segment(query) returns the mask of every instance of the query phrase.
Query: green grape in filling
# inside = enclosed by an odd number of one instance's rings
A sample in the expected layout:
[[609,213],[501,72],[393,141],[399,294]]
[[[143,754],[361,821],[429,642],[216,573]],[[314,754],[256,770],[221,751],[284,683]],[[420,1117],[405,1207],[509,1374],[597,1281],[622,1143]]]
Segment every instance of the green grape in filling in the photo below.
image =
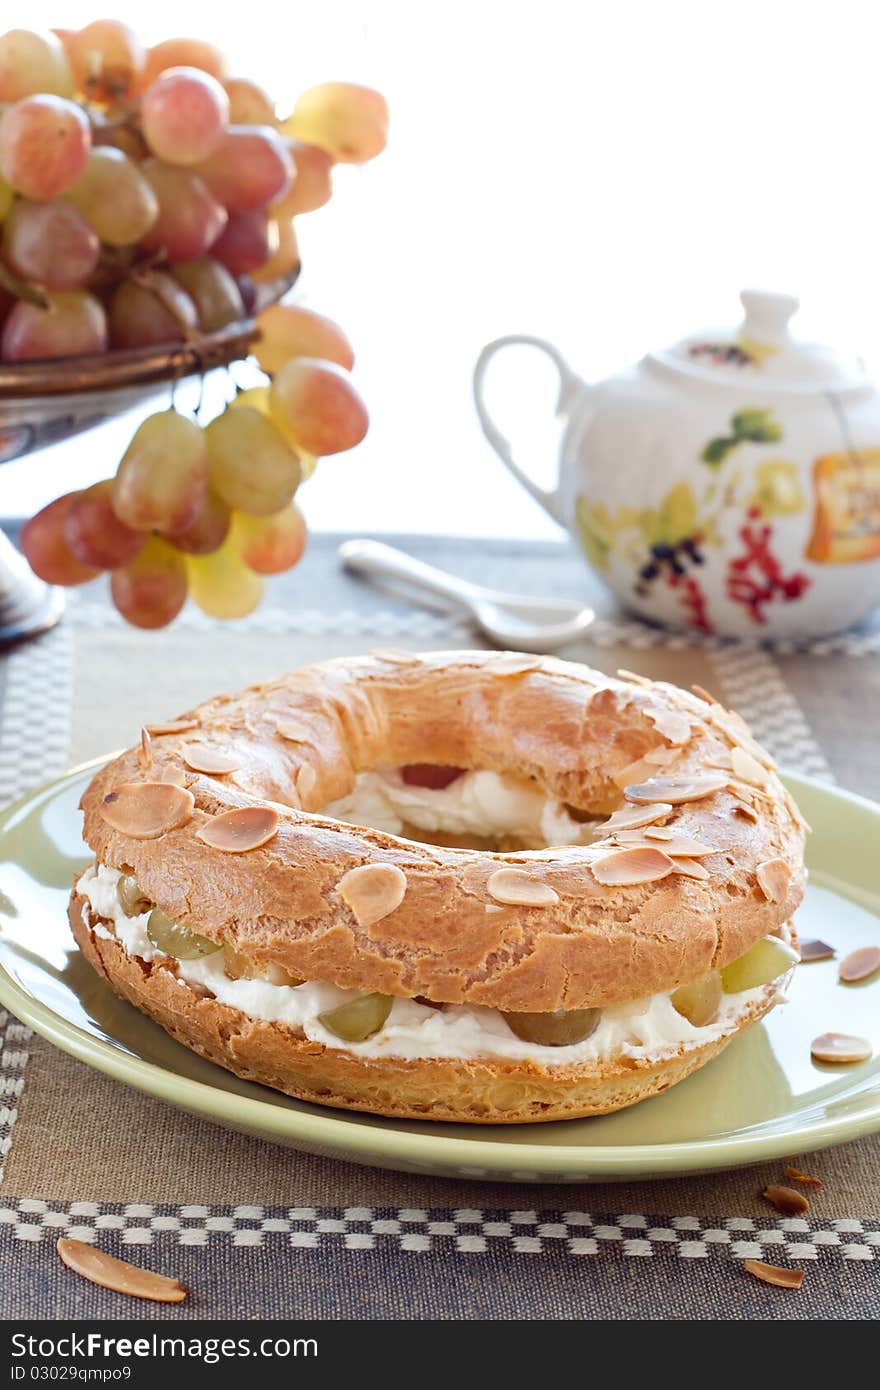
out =
[[196,960],[222,949],[217,943],[174,922],[159,908],[155,906],[150,915],[147,926],[147,935],[151,943],[159,950],[180,960]]
[[127,916],[136,916],[142,914],[150,909],[152,903],[148,896],[142,892],[135,876],[131,874],[126,874],[119,878],[117,891],[120,902]]
[[766,936],[758,941],[743,955],[723,968],[721,972],[721,979],[724,992],[730,994],[742,992],[771,982],[787,972],[799,962],[799,955],[794,949],[775,936]]
[[594,1008],[576,1010],[559,1010],[552,1012],[506,1012],[502,1015],[513,1033],[523,1041],[548,1046],[564,1046],[578,1043],[591,1036],[599,1024],[601,1010]]
[[703,1027],[713,1022],[717,1017],[722,996],[722,988],[720,975],[714,971],[689,984],[681,986],[672,993],[671,1001],[675,1009],[695,1027]]
[[380,993],[369,993],[319,1015],[318,1020],[324,1028],[342,1040],[350,1042],[363,1042],[381,1029],[389,1016],[393,1002],[391,997]]

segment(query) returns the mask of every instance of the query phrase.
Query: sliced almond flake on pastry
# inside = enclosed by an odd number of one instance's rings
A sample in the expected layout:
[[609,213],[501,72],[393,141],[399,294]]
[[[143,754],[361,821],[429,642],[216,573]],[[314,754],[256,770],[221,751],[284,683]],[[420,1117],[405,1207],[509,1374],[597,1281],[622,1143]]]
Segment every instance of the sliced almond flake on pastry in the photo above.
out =
[[654,766],[643,757],[629,764],[613,775],[612,779],[621,790],[625,790],[626,786],[642,779],[650,779],[654,774]]
[[336,885],[340,896],[352,912],[359,926],[367,928],[394,912],[402,903],[407,890],[407,879],[405,873],[396,865],[385,863],[358,866],[346,872]]
[[152,767],[152,753],[151,738],[147,729],[143,727],[140,732],[140,740],[136,755],[138,763],[142,770],[146,772],[150,771]]
[[221,775],[238,770],[241,764],[241,759],[235,755],[215,746],[206,744],[190,744],[180,752],[185,763],[194,771],[208,775]]
[[663,802],[675,805],[690,801],[702,799],[725,788],[729,780],[721,774],[711,774],[705,773],[682,778],[664,777],[650,778],[641,784],[628,785],[624,787],[624,794],[628,800],[639,803]]
[[815,1060],[831,1064],[854,1064],[867,1060],[872,1056],[873,1050],[871,1042],[862,1037],[837,1033],[826,1033],[815,1038],[811,1044],[811,1055]]
[[696,683],[692,683],[691,689],[698,698],[710,705],[715,705],[719,704],[716,698],[702,686]]
[[308,799],[315,788],[317,783],[317,774],[314,768],[308,763],[303,763],[298,770],[295,779],[297,791],[301,801]]
[[672,745],[683,745],[690,741],[692,734],[690,720],[683,712],[663,706],[655,708],[650,708],[646,711],[658,732],[662,734]]
[[169,1303],[180,1303],[187,1297],[187,1289],[177,1280],[142,1268],[112,1256],[88,1243],[68,1238],[60,1238],[55,1245],[63,1264],[94,1284],[110,1290],[146,1300]]
[[756,871],[757,881],[765,897],[772,902],[779,902],[783,901],[787,893],[792,877],[792,870],[786,861],[780,858],[775,858],[758,864]]
[[512,675],[527,674],[533,671],[541,669],[543,664],[539,657],[531,657],[514,653],[512,654],[503,654],[487,663],[486,669],[492,674]]
[[[683,858],[700,858],[718,852],[717,848],[686,836],[672,834],[669,838],[665,836],[652,847],[659,848],[668,855]],[[649,841],[654,838],[645,832],[632,831],[620,833],[618,837],[621,841],[630,841],[637,836],[643,836],[642,842]]]
[[192,792],[175,784],[164,782],[125,783],[104,796],[100,810],[103,820],[120,833],[136,839],[155,839],[186,823],[192,816],[195,804]]
[[312,742],[309,730],[304,724],[297,720],[283,719],[276,722],[275,732],[283,739],[293,743],[308,743]]
[[420,664],[421,658],[415,654],[400,649],[384,648],[370,649],[369,655],[375,659],[396,665],[411,665]]
[[731,751],[731,759],[732,769],[736,777],[753,785],[761,787],[765,786],[767,781],[767,770],[748,752],[739,746],[735,746]]
[[672,847],[666,846],[670,851],[675,874],[699,880],[707,880],[711,876],[705,867],[693,858],[681,857],[672,854]]
[[499,902],[510,905],[535,906],[549,906],[559,902],[559,896],[551,886],[531,873],[514,868],[504,868],[495,871],[487,880],[486,888],[490,895]]
[[730,771],[733,771],[733,763],[730,753],[722,750],[713,750],[710,756],[704,757],[702,761],[703,766]]
[[169,765],[160,771],[156,779],[162,783],[168,783],[183,787],[185,787],[187,782],[187,775],[183,767],[174,765]]
[[183,733],[200,727],[198,720],[179,720],[147,725],[147,732],[154,737]]
[[645,754],[643,761],[653,766],[668,766],[677,760],[681,755],[683,750],[679,747],[663,747],[651,751]]
[[610,853],[591,864],[592,873],[599,883],[610,885],[626,885],[650,882],[664,878],[674,870],[673,860],[662,851],[653,847],[633,847]]
[[847,984],[856,983],[869,978],[880,970],[880,947],[874,946],[866,946],[855,950],[847,955],[840,963],[838,972],[840,981]]
[[654,683],[650,678],[631,671],[625,668],[618,668],[617,673],[618,677],[642,687],[649,688],[653,687]]
[[645,835],[648,840],[670,840],[676,837],[676,832],[673,828],[664,827],[650,826],[645,829]]
[[660,802],[650,805],[639,806],[635,805],[625,805],[612,813],[608,820],[600,827],[603,831],[610,833],[622,829],[634,829],[650,825],[670,814],[673,809],[672,805]]
[[262,846],[277,834],[279,825],[279,814],[270,807],[256,805],[221,813],[213,817],[197,831],[197,838],[213,848],[230,853],[244,853]]
[[759,819],[758,815],[750,805],[745,802],[738,802],[733,809],[732,813],[753,823],[757,823]]

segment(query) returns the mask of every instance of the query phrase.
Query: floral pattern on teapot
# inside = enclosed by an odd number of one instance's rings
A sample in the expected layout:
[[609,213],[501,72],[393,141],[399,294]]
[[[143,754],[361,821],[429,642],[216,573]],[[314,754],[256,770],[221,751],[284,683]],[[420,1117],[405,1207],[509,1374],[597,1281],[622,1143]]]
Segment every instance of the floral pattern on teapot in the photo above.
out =
[[[607,573],[614,550],[619,547],[636,569],[635,594],[642,599],[649,597],[655,584],[664,584],[679,597],[682,624],[708,634],[715,632],[708,599],[700,582],[699,570],[705,563],[705,547],[722,547],[718,524],[721,514],[736,506],[743,519],[738,531],[739,547],[727,560],[725,587],[728,598],[740,606],[756,626],[766,625],[768,604],[798,600],[810,586],[810,578],[800,571],[787,573],[773,546],[773,519],[802,513],[807,505],[796,464],[773,456],[747,469],[736,463],[724,471],[724,478],[709,478],[697,497],[691,484],[680,481],[665,494],[658,508],[619,507],[613,514],[604,503],[590,504],[582,494],[576,499],[576,514],[581,542],[592,565]],[[744,408],[731,415],[728,432],[710,438],[700,452],[700,461],[713,471],[720,470],[742,443],[782,443],[783,429],[770,409]]]

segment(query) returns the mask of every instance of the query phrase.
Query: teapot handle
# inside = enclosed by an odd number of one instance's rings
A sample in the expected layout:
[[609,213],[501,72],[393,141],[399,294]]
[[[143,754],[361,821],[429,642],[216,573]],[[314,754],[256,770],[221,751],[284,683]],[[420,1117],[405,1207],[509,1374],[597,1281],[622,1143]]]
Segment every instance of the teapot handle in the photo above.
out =
[[566,522],[562,514],[558,472],[555,486],[551,491],[540,487],[515,459],[509,440],[501,433],[489,413],[484,398],[484,380],[491,360],[499,350],[516,345],[524,345],[538,349],[550,357],[558,372],[560,385],[555,412],[557,416],[567,416],[575,399],[584,389],[584,383],[575,375],[562,355],[552,344],[541,338],[529,335],[509,335],[490,342],[482,349],[475,366],[473,378],[474,401],[482,430],[490,444],[511,473],[556,522],[565,527]]

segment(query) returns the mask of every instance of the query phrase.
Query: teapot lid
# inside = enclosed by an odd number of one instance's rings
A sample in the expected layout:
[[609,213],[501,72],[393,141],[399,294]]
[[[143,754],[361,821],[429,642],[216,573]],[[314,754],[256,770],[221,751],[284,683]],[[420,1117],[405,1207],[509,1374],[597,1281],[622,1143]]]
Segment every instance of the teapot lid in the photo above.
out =
[[744,383],[777,391],[807,392],[842,391],[865,386],[865,371],[860,361],[848,359],[826,345],[797,339],[789,332],[789,321],[799,308],[799,299],[789,294],[747,289],[739,295],[746,315],[737,327],[718,330],[709,330],[688,336],[668,349],[649,355],[646,362],[703,383],[722,385],[734,383],[740,388]]

